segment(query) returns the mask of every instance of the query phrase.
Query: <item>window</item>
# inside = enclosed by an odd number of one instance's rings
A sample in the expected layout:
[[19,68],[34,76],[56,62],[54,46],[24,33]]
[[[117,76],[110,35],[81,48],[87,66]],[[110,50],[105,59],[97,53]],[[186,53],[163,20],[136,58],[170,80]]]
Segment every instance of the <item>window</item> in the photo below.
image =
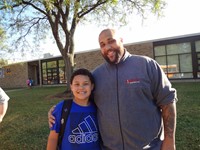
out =
[[160,57],[156,57],[155,59],[158,63],[159,62],[160,65],[167,65],[166,58],[166,56],[158,56]]
[[64,60],[59,60],[59,67],[65,67]]
[[156,47],[155,47],[154,51],[156,56],[160,56],[165,55],[165,46],[158,46]]
[[192,66],[191,68],[192,64],[192,59],[191,54],[184,54],[180,55],[180,68],[181,72],[192,72]]
[[49,84],[59,84],[66,83],[65,72],[65,68],[64,61],[61,59],[55,60],[56,59],[52,60],[46,60],[43,62],[42,63],[42,80],[44,85]]
[[195,42],[196,52],[200,52],[200,41],[197,41]]
[[191,52],[191,48],[190,43],[182,43],[178,44],[173,44],[167,45],[167,55],[176,54],[186,53],[190,53]]
[[57,66],[57,62],[55,61],[49,61],[51,62],[47,62],[47,68],[56,68]]
[[[188,41],[187,43],[170,44],[159,46],[155,46],[154,48],[155,60],[159,63],[166,74],[168,78],[174,79],[181,78],[193,78],[192,58],[191,51],[191,45]],[[200,42],[199,45],[200,47]]]

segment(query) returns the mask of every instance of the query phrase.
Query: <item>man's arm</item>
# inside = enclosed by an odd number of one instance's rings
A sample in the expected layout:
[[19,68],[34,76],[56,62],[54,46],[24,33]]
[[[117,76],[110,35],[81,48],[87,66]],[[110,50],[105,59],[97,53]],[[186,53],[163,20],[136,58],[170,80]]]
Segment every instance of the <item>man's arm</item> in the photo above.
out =
[[168,104],[168,105],[161,106],[162,112],[163,121],[164,125],[164,139],[161,150],[175,150],[176,148],[175,143],[175,139],[176,123],[176,103],[174,100],[173,102]]
[[0,124],[2,121],[4,116],[5,116],[8,106],[8,102],[3,102],[5,103],[0,103]]
[[49,128],[51,128],[55,122],[55,118],[52,114],[55,108],[55,104],[54,106],[52,106],[48,112],[48,118]]

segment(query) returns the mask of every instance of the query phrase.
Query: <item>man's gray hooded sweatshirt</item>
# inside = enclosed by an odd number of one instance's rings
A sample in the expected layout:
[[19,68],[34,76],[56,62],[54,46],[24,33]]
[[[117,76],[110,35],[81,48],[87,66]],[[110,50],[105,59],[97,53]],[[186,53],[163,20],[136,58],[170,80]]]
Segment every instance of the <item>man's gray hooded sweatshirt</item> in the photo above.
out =
[[144,149],[159,150],[163,139],[163,126],[160,106],[165,105],[177,100],[176,95],[176,90],[172,88],[170,83],[165,74],[157,63],[153,59],[143,56],[132,55],[126,51],[121,61],[117,65],[110,64],[106,62],[95,69],[93,73],[95,80],[95,86],[94,99],[96,103],[100,132],[103,142],[103,150],[140,150]]

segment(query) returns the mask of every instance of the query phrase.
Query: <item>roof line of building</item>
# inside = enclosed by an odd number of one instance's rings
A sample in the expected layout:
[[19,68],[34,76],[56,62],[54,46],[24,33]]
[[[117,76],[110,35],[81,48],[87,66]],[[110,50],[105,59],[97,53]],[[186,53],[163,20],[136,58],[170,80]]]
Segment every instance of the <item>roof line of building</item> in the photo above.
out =
[[[123,44],[126,46],[132,45],[141,44],[149,42],[155,42],[174,39],[184,38],[192,36],[196,36],[200,35],[200,31],[199,33],[186,34],[182,35],[167,37],[163,38],[159,38],[150,40],[146,40],[137,42],[127,43]],[[46,58],[42,58],[36,59],[25,61],[15,63],[11,63],[14,64],[29,62],[32,62],[42,60],[55,58],[60,57],[62,57],[62,55],[56,55],[58,56],[54,56]],[[93,49],[87,50],[75,52],[75,54],[79,54],[89,52],[91,52],[95,51],[100,50],[100,48],[97,48]]]

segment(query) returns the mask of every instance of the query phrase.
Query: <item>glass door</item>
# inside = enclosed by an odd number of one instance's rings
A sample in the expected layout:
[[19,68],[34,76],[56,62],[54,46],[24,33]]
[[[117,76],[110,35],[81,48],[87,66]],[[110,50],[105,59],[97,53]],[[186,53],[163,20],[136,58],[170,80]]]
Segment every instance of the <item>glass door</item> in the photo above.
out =
[[47,83],[50,84],[58,84],[59,82],[58,73],[57,68],[48,68],[47,71]]

